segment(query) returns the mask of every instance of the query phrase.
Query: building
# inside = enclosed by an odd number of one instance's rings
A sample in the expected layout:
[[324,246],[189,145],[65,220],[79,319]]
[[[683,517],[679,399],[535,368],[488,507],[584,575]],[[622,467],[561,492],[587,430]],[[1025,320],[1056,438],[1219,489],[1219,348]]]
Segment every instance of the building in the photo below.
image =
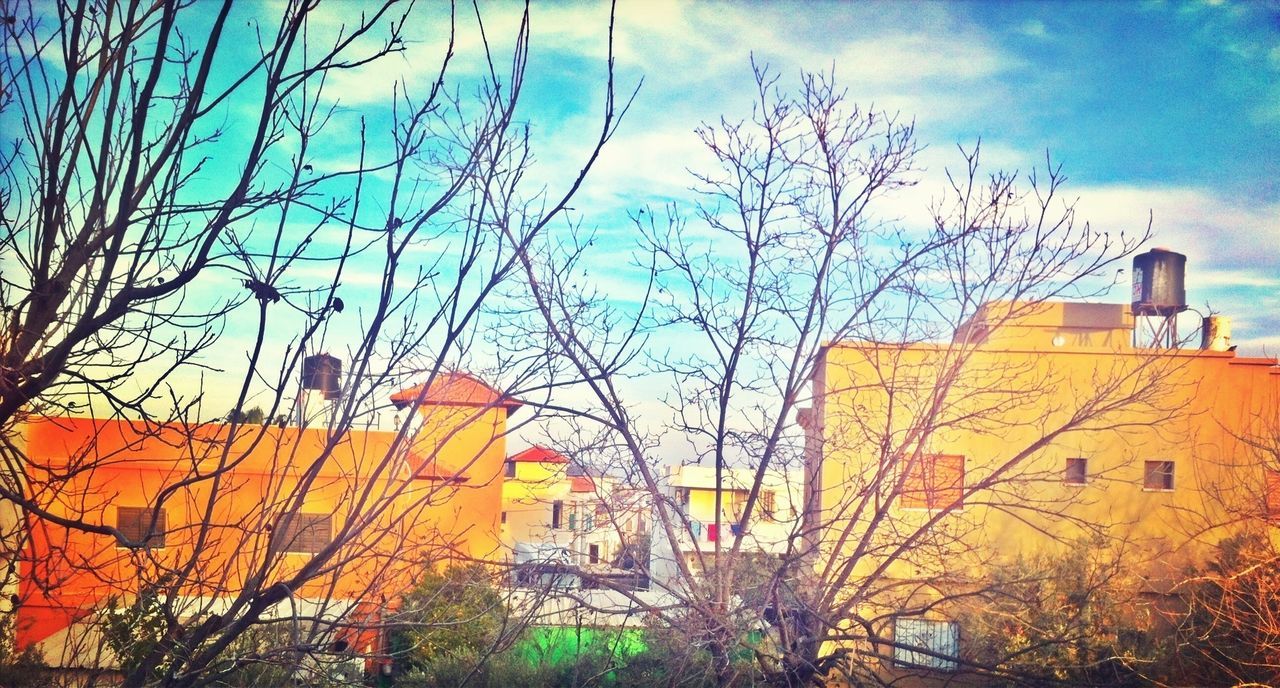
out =
[[617,584],[636,585],[636,545],[646,537],[650,516],[647,504],[638,491],[623,489],[615,478],[605,475],[592,475],[559,453],[544,447],[534,446],[510,456],[506,461],[503,491],[502,536],[517,571],[518,583],[542,582],[547,576],[556,576],[559,585],[574,587],[597,585],[610,578]]
[[[717,525],[715,504],[716,496],[715,469],[708,466],[668,466],[664,476],[665,497],[674,508],[680,522],[673,524],[677,535],[674,543],[666,543],[659,531],[654,535],[661,540],[654,545],[654,575],[674,581],[674,558],[683,558],[692,573],[701,573],[710,563],[718,542],[722,548],[729,548],[739,534],[750,489],[756,478],[756,470],[748,468],[726,468],[722,474],[720,519]],[[747,532],[743,533],[741,551],[779,557],[793,548],[799,535],[803,472],[770,469],[765,472],[756,504],[756,513],[750,520]]]
[[1186,566],[1198,563],[1223,539],[1246,530],[1277,537],[1267,520],[1280,514],[1280,475],[1263,463],[1248,441],[1280,416],[1280,370],[1275,359],[1241,357],[1219,336],[1205,336],[1205,348],[1169,348],[1167,315],[1124,304],[999,302],[985,305],[958,328],[952,341],[903,345],[842,341],[827,346],[814,376],[814,406],[801,415],[809,436],[805,490],[813,506],[806,514],[816,568],[829,584],[859,591],[851,604],[877,637],[932,650],[930,655],[895,646],[879,647],[887,674],[903,668],[954,671],[969,631],[956,624],[954,598],[1020,558],[1084,547],[1113,548],[1152,598],[1176,604],[1174,584]]
[[[181,616],[235,613],[252,598],[245,592],[287,586],[288,600],[265,611],[267,617],[291,614],[374,625],[423,568],[454,557],[490,558],[498,549],[507,417],[521,405],[467,374],[443,372],[429,384],[393,394],[393,404],[418,413],[412,433],[352,429],[335,435],[325,427],[205,423],[187,427],[115,419],[51,418],[30,422],[26,429],[27,473],[33,496],[46,514],[30,521],[29,540],[21,555],[16,633],[19,647],[38,646],[51,666],[69,668],[111,667],[114,661],[104,649],[98,616],[109,603],[127,603],[142,593],[164,596]],[[362,650],[379,651],[376,637],[357,635]],[[321,561],[320,570],[301,577],[299,573]],[[87,527],[64,528],[61,518]]]

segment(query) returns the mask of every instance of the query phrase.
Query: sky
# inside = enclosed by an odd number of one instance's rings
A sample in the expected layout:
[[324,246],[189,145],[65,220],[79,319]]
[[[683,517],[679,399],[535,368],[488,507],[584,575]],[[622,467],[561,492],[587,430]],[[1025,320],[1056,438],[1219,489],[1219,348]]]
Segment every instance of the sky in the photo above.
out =
[[[690,179],[679,170],[706,163],[692,130],[700,121],[748,115],[749,59],[772,66],[786,82],[804,70],[832,70],[854,100],[914,118],[923,152],[921,184],[888,211],[920,223],[927,200],[940,190],[943,170],[961,163],[956,146],[981,142],[986,164],[1025,171],[1044,163],[1046,153],[1062,165],[1082,216],[1102,230],[1140,232],[1150,218],[1156,245],[1188,254],[1188,302],[1200,312],[1217,311],[1233,318],[1234,340],[1246,354],[1280,354],[1280,44],[1280,3],[1117,2],[903,3],[776,3],[696,4],[620,3],[617,34],[618,63],[623,80],[644,77],[636,102],[583,192],[597,209],[683,199]],[[551,116],[543,121],[550,141],[564,140],[592,110],[591,91],[572,87],[576,76],[598,68],[600,7],[572,6],[534,7],[534,63],[551,73],[529,97]],[[1113,300],[1127,300],[1125,288]]]
[[[927,204],[942,190],[945,170],[962,164],[957,146],[981,145],[986,166],[1026,172],[1052,161],[1061,164],[1082,219],[1110,232],[1140,233],[1151,222],[1151,243],[1187,254],[1188,313],[1181,331],[1192,331],[1199,313],[1218,312],[1232,317],[1234,340],[1246,355],[1280,355],[1280,68],[1280,2],[1065,2],[709,3],[619,2],[614,35],[619,92],[638,87],[633,105],[573,204],[583,225],[617,241],[618,256],[627,253],[627,212],[691,200],[689,169],[706,169],[710,161],[693,131],[702,122],[748,117],[752,97],[751,60],[771,67],[787,87],[804,71],[832,71],[852,101],[914,119],[921,144],[919,186],[888,200],[881,212],[909,225],[928,223]],[[609,7],[600,3],[535,3],[532,10],[531,58],[520,116],[529,126],[541,177],[553,190],[579,166],[599,127]],[[352,115],[385,112],[386,95],[397,81],[421,88],[435,73],[445,32],[441,4],[417,14],[404,53],[336,77],[340,106]],[[481,4],[488,41],[502,54],[518,21],[518,6],[504,3]],[[483,72],[474,20],[463,12],[454,75],[461,83]],[[621,300],[637,287],[620,274],[596,275],[602,288]],[[1129,292],[1124,284],[1104,300],[1126,301]],[[349,11],[329,6],[330,20],[339,23]]]
[[[695,166],[701,157],[691,129],[704,119],[744,116],[751,55],[790,78],[803,69],[832,69],[854,99],[914,118],[924,144],[922,193],[935,194],[943,168],[959,163],[955,145],[981,140],[987,163],[1024,171],[1043,162],[1046,152],[1063,165],[1084,217],[1101,228],[1138,230],[1151,218],[1155,242],[1188,254],[1188,300],[1203,312],[1207,306],[1234,317],[1236,341],[1249,351],[1280,348],[1280,143],[1280,4],[1040,3],[927,3],[851,4],[625,5],[619,11],[619,61],[623,75],[645,77],[636,103],[587,190],[625,206],[647,198],[679,198],[689,179],[672,168]],[[595,57],[589,48],[562,36],[579,33],[559,29],[542,56],[572,73]],[[562,8],[545,23],[590,24],[590,12]],[[569,121],[583,113],[582,103],[557,107]],[[532,99],[562,99],[558,83]],[[539,18],[535,11],[534,46],[537,51]]]
[[[605,298],[633,302],[642,284],[625,268],[635,237],[627,214],[672,203],[688,209],[692,201],[690,170],[708,169],[710,159],[694,132],[701,123],[749,117],[753,97],[752,60],[775,71],[783,88],[794,86],[803,70],[832,72],[851,100],[916,122],[918,184],[885,200],[878,212],[909,227],[928,225],[928,203],[942,192],[946,170],[963,164],[958,148],[981,144],[985,166],[1024,172],[1060,163],[1081,219],[1109,232],[1141,233],[1150,221],[1156,245],[1187,254],[1188,333],[1196,313],[1218,312],[1233,318],[1233,341],[1244,355],[1280,355],[1280,56],[1280,2],[778,2],[697,2],[619,1],[613,42],[619,95],[635,92],[633,103],[573,202],[571,217],[601,238],[591,279]],[[573,177],[598,134],[603,100],[609,14],[607,3],[535,3],[531,10],[530,60],[518,118],[528,128],[537,164],[530,174],[554,195]],[[390,95],[396,87],[420,93],[437,74],[447,35],[448,5],[422,1],[406,21],[404,50],[366,66],[331,73],[325,95],[336,112],[308,159],[319,172],[347,168],[355,162],[358,127],[365,122],[375,158],[393,125]],[[256,56],[255,23],[274,25],[280,3],[237,3],[219,54],[226,80]],[[473,9],[464,2],[458,6],[458,38],[449,83],[465,96],[486,71]],[[227,182],[237,170],[235,117],[253,112],[253,100],[225,103],[226,138],[197,181],[204,192]],[[502,71],[519,19],[519,3],[482,2],[485,35]],[[313,18],[312,37],[331,35],[365,8],[357,0],[323,3]],[[227,361],[250,348],[252,328],[232,321],[218,347]],[[356,265],[343,281],[349,303],[373,292],[379,276]],[[239,275],[222,273],[200,285],[212,295],[237,287]],[[196,3],[188,31],[198,34],[214,6]],[[290,273],[293,280],[325,279],[325,268],[302,265]],[[365,212],[385,216],[374,181]],[[1121,284],[1101,300],[1127,302],[1128,284]],[[321,233],[316,244],[339,237]]]

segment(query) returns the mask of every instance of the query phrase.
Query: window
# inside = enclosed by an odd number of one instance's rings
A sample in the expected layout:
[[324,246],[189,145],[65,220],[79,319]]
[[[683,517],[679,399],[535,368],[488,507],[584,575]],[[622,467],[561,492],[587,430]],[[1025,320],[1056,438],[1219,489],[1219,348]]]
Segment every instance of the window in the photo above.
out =
[[559,529],[562,527],[563,513],[563,502],[558,500],[553,502],[552,506],[551,529]]
[[1086,484],[1088,475],[1087,470],[1087,460],[1084,458],[1067,458],[1063,479],[1064,483],[1070,485],[1082,485]]
[[687,488],[677,488],[676,495],[679,506],[683,513],[688,513],[690,506],[690,490]]
[[507,512],[502,510],[501,515],[501,523],[506,525],[507,521]]
[[505,464],[505,472],[504,474],[506,478],[516,478],[517,468],[516,462],[512,461],[506,461]]
[[775,492],[769,490],[765,490],[760,493],[761,512],[764,519],[773,521],[775,519],[776,499]]
[[912,667],[920,667],[945,671],[954,671],[957,667],[956,658],[959,650],[959,628],[956,622],[919,619],[897,619],[894,623],[894,662],[901,666]]
[[1159,491],[1172,491],[1174,487],[1174,461],[1146,461],[1144,473],[1144,489]]
[[588,558],[590,564],[597,564],[600,560],[600,548],[598,544],[589,544],[589,553]]
[[1273,523],[1280,524],[1280,471],[1274,470],[1266,470],[1265,501],[1267,519]]
[[647,523],[643,517],[637,517],[637,522],[636,531],[639,535],[643,535],[647,533]]
[[961,500],[963,495],[965,471],[965,456],[934,454],[921,456],[909,463],[909,472],[904,483],[901,498],[902,507],[932,509],[947,508]]
[[728,514],[729,518],[725,520],[740,521],[743,517],[749,493],[744,490],[732,490],[727,493]]
[[283,551],[294,553],[314,553],[320,551],[329,544],[332,538],[331,514],[305,513],[296,513],[288,521],[288,525],[279,531],[279,536]]
[[119,546],[131,548],[165,548],[165,536],[167,528],[166,510],[162,508],[153,510],[146,507],[123,507],[117,507],[116,520],[116,528],[121,532]]

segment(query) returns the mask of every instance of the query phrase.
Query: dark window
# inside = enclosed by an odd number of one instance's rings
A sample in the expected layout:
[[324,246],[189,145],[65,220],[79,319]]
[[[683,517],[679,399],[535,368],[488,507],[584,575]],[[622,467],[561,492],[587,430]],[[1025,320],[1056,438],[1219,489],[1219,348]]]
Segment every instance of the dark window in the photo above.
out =
[[119,544],[124,547],[137,548],[165,548],[165,536],[167,528],[166,509],[153,510],[146,507],[123,507],[117,507],[117,518],[116,527],[121,533]]
[[557,529],[561,528],[563,513],[563,502],[558,500],[553,502],[552,506],[551,529]]
[[683,512],[687,514],[690,507],[690,490],[687,488],[677,488],[676,494],[679,505]]
[[959,651],[959,628],[956,622],[919,619],[897,619],[894,623],[894,660],[899,666],[920,667],[944,671],[953,671],[958,667],[955,658]]
[[910,462],[909,472],[903,485],[901,505],[907,508],[937,509],[950,507],[960,501],[963,496],[965,473],[965,457],[960,455],[949,455],[934,454],[921,456]]
[[280,529],[280,535],[281,549],[286,552],[305,553],[314,553],[320,551],[331,542],[332,536],[331,514],[298,513],[289,518],[288,526]]
[[1076,485],[1084,485],[1087,481],[1087,460],[1083,458],[1067,458],[1066,463],[1063,480],[1065,484]]
[[1144,488],[1149,490],[1170,491],[1174,490],[1174,461],[1146,461],[1144,473]]
[[505,463],[505,478],[516,478],[516,463],[513,461],[509,461]]
[[600,562],[600,549],[598,544],[591,544],[589,547],[589,563],[596,564]]
[[501,523],[506,525],[507,521],[507,512],[502,510],[501,515]]

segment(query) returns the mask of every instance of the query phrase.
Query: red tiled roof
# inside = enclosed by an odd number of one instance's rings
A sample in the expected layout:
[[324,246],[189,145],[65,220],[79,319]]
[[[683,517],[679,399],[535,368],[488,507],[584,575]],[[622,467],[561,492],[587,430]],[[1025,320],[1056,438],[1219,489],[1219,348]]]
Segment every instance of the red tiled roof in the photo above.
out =
[[593,479],[587,476],[575,476],[571,478],[571,492],[595,492],[595,485]]
[[[438,375],[430,385],[423,397],[422,405],[431,405],[489,407],[502,407],[511,412],[519,408],[522,404],[519,400],[501,393],[473,376],[465,373],[449,372]],[[404,408],[413,404],[422,393],[423,385],[417,385],[392,394],[390,399],[397,408]]]
[[507,461],[516,462],[532,462],[545,463],[564,464],[569,462],[568,458],[559,453],[547,448],[538,446],[534,446],[529,448],[509,457]]

